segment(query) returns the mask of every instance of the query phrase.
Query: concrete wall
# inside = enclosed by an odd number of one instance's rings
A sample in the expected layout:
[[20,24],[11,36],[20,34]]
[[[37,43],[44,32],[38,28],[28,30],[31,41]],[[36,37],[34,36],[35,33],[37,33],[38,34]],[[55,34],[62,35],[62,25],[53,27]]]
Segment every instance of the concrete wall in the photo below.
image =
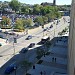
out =
[[71,17],[70,30],[69,36],[68,49],[68,75],[75,75],[74,73],[75,59],[75,0],[72,0],[71,12],[70,19]]

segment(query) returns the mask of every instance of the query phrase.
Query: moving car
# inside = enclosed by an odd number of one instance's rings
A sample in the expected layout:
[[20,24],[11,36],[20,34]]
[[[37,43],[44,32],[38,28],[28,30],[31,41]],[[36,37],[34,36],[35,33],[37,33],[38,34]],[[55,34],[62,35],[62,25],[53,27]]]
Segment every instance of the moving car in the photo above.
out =
[[48,30],[46,29],[42,30],[44,31]]
[[25,39],[27,40],[32,39],[32,35],[30,35]]
[[17,65],[13,63],[14,64],[9,65],[5,70],[4,73],[6,74],[10,74],[12,72],[16,69],[17,69]]
[[31,43],[28,47],[29,48],[31,48],[35,46],[35,43]]
[[53,28],[53,24],[52,26],[51,24],[49,28]]
[[28,50],[28,48],[24,48],[19,52],[22,53],[26,53]]
[[17,35],[14,33],[10,32],[9,35]]
[[9,34],[8,31],[3,32],[6,34]]
[[2,46],[1,42],[0,45],[1,46]]
[[41,44],[43,44],[51,39],[50,38],[49,36],[44,36],[41,40]]

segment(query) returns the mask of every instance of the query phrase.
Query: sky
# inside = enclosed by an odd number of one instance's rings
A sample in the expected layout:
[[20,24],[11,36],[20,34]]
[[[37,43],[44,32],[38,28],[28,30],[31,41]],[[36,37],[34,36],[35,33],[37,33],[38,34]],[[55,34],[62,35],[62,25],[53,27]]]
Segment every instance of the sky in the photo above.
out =
[[[19,2],[29,4],[41,4],[43,2],[48,2],[52,3],[54,1],[52,0],[18,0]],[[67,4],[65,5],[71,4],[71,1],[73,0],[56,0],[56,4],[59,5],[64,5]],[[10,0],[0,0],[1,1],[12,1]]]

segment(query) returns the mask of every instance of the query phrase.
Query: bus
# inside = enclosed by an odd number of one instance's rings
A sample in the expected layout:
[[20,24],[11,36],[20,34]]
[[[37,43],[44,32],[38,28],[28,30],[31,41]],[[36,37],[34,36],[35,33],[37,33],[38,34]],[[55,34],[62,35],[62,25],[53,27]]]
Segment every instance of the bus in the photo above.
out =
[[42,45],[43,44],[51,39],[50,38],[49,36],[44,36],[41,40]]

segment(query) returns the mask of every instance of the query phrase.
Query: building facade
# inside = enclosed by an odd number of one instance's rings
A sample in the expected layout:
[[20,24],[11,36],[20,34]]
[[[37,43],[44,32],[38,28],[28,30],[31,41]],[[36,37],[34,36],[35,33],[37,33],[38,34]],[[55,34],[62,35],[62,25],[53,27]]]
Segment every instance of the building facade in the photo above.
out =
[[70,29],[69,33],[69,37],[68,48],[68,75],[75,75],[75,0],[72,0],[71,10],[70,19],[71,21],[69,29],[70,27],[69,31]]

